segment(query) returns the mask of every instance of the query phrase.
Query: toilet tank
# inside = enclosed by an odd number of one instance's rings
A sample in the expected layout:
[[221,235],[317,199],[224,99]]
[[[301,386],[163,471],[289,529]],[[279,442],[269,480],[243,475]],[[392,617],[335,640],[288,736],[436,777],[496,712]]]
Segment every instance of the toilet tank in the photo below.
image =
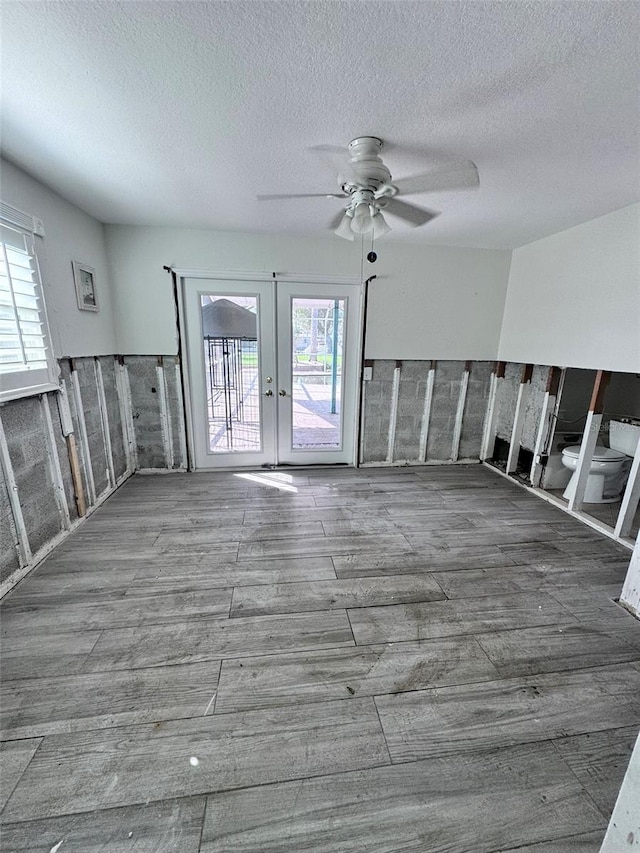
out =
[[610,448],[624,453],[628,456],[634,457],[640,436],[640,424],[626,421],[615,420],[611,420],[609,424],[609,442]]

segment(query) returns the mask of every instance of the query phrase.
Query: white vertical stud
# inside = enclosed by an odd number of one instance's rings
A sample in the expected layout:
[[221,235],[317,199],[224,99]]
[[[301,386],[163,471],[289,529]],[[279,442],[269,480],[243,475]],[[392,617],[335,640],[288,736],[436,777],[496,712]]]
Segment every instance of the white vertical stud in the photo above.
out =
[[584,498],[592,460],[600,430],[604,408],[604,395],[611,376],[611,372],[599,370],[596,375],[590,404],[582,440],[577,464],[575,486],[568,502],[568,510],[577,511],[581,509]]
[[552,425],[564,379],[565,371],[557,367],[551,367],[549,371],[548,380],[534,447],[533,460],[530,472],[530,481],[533,487],[540,487],[544,467],[542,456],[549,452],[553,432]]
[[640,501],[640,439],[639,441],[634,456],[614,531],[616,537],[625,537],[629,535],[637,508]]
[[66,496],[53,425],[47,394],[42,394],[40,399],[47,441],[46,448],[55,499],[61,519],[63,528],[69,530],[71,525],[70,516]]
[[159,357],[156,368],[159,397],[160,419],[164,453],[166,466],[169,470],[173,469],[174,464],[173,443],[172,431],[170,421],[167,402],[167,392],[164,365],[160,363],[162,357]]
[[76,408],[80,437],[80,443],[81,457],[84,469],[90,503],[95,504],[96,499],[95,482],[94,482],[88,438],[78,375],[76,370],[72,368],[71,373],[71,380]]
[[182,387],[182,378],[180,364],[176,358],[175,365],[175,372],[177,395],[177,403],[179,411],[179,443],[181,455],[181,459],[180,466],[187,469],[188,463],[187,447],[186,440],[184,403],[181,391]]
[[568,503],[568,510],[573,511],[581,510],[584,499],[587,482],[602,420],[602,414],[596,414],[591,410],[587,416],[576,469],[577,475],[575,482],[575,487]]
[[393,459],[396,430],[398,407],[400,378],[401,372],[401,362],[397,362],[394,371],[392,389],[392,394],[388,440],[388,448],[386,461],[390,463]]
[[14,474],[2,421],[0,417],[0,462],[7,487],[8,496],[16,530],[17,538],[16,544],[21,567],[30,564],[32,560],[32,554],[19,498],[17,485]]
[[543,467],[539,460],[544,451],[550,423],[551,416],[554,410],[556,398],[547,392],[545,392],[541,414],[533,454],[533,461],[530,473],[530,481],[533,486],[538,486],[541,478]]
[[116,387],[120,412],[120,416],[127,462],[127,471],[131,473],[137,469],[137,456],[135,436],[135,430],[133,422],[131,392],[127,367],[125,362],[116,357]]
[[488,403],[482,444],[480,457],[482,461],[492,458],[496,435],[496,428],[498,412],[497,398],[500,385],[504,380],[505,362],[497,362],[495,371],[491,374],[491,379]]
[[451,461],[456,462],[459,457],[459,449],[467,391],[470,371],[470,362],[466,362],[465,367],[461,381],[454,426],[454,430],[452,444]]
[[639,531],[631,559],[620,597],[620,602],[637,616],[640,616],[640,533]]
[[107,474],[108,484],[110,488],[114,487],[116,481],[110,433],[108,414],[102,369],[99,359],[96,357],[94,360],[94,366],[100,411],[104,445],[107,464]]
[[435,378],[435,361],[431,361],[431,366],[428,372],[426,386],[419,444],[419,462],[426,462],[427,445],[428,439],[430,418]]

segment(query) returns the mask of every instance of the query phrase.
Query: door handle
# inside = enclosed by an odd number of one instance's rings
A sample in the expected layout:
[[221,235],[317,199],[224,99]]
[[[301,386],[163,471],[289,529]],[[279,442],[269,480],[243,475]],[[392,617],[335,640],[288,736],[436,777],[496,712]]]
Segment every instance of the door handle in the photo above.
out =
[[287,392],[283,389],[282,389],[278,392],[279,394],[279,396],[283,397],[287,396]]
[[273,391],[270,389],[265,392],[264,391],[264,395],[268,397],[272,397],[273,395]]

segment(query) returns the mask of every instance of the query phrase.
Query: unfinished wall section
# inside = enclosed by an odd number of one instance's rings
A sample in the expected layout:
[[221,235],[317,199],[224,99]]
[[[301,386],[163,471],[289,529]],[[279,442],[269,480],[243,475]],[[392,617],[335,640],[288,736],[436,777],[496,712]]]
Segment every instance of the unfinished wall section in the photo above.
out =
[[549,375],[552,368],[542,365],[535,365],[533,370],[524,410],[522,429],[520,440],[520,447],[533,452],[535,448],[540,422],[542,415]]
[[123,424],[122,409],[118,393],[117,378],[116,371],[119,366],[119,362],[110,357],[101,357],[95,361],[101,375],[103,394],[103,402],[106,414],[106,425],[108,433],[111,452],[111,459],[116,480],[122,479],[128,468],[127,447],[125,435],[125,425]]
[[372,364],[372,379],[364,382],[364,394],[361,445],[361,465],[390,464],[396,465],[441,464],[462,461],[478,461],[489,392],[492,363],[486,362],[443,361],[414,360],[408,361],[375,360]]
[[18,538],[10,503],[7,483],[1,466],[0,468],[0,583],[6,579],[20,568]]
[[[55,394],[47,394],[45,397],[49,410],[53,435],[62,479],[62,488],[66,505],[68,509],[70,522],[74,522],[79,517],[75,498],[75,490],[68,451],[68,447],[64,432],[60,414],[59,395]],[[0,408],[0,418],[3,412]]]
[[150,357],[146,356],[127,356],[125,360],[128,376],[131,399],[131,407],[136,444],[138,470],[178,470],[186,468],[182,397],[175,356]]
[[393,391],[393,381],[395,373],[395,362],[390,360],[376,360],[372,365],[372,379],[364,383],[364,389],[361,448],[361,459],[363,463],[384,463],[388,460],[389,432]]
[[186,460],[180,380],[175,358],[103,356],[59,360],[60,391],[11,401],[0,406],[0,592],[1,596],[48,553],[59,541],[136,469],[184,470]]
[[505,367],[504,376],[497,385],[496,398],[496,436],[501,439],[507,441],[511,440],[518,393],[523,367],[521,363],[508,362]]
[[459,459],[478,459],[480,456],[484,425],[486,419],[493,362],[473,362],[469,373],[468,384],[461,428],[461,434],[459,452]]
[[2,409],[2,419],[10,461],[30,548],[34,553],[41,549],[47,542],[56,538],[63,528],[51,472],[50,453],[40,399],[36,397],[18,400]]

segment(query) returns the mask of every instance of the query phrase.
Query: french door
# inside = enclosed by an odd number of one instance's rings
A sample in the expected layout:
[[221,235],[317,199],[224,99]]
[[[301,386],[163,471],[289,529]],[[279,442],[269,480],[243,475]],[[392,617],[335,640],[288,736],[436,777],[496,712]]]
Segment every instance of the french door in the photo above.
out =
[[360,345],[361,287],[353,284],[311,284],[292,281],[242,281],[186,277],[182,279],[182,308],[186,340],[192,456],[196,469],[204,469],[268,465],[352,464],[355,460],[357,382]]

